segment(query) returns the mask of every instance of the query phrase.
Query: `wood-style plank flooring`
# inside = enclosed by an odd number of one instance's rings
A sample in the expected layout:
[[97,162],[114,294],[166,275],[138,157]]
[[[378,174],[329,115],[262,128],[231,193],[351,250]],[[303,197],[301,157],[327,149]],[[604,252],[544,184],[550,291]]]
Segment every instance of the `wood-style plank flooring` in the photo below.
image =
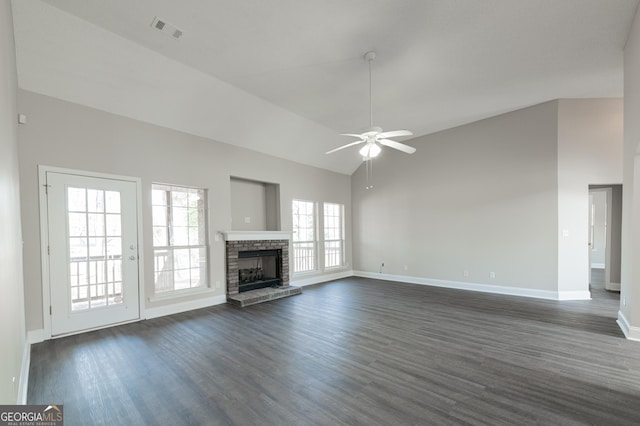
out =
[[65,425],[185,425],[317,425],[457,425],[462,424],[511,425],[636,425],[640,424],[640,343],[625,340],[616,323],[619,295],[595,286],[593,301],[548,301],[353,278],[305,288],[304,294],[241,309],[223,305],[40,343],[32,347],[28,403],[33,404],[64,403]]

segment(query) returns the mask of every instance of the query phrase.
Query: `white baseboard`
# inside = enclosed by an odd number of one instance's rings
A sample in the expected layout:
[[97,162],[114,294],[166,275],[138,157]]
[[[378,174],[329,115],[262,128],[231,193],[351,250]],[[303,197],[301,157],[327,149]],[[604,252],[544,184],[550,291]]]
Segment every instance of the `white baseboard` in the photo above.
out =
[[27,404],[27,396],[29,376],[30,364],[30,360],[31,344],[27,341],[25,341],[22,358],[22,364],[20,373],[16,404],[23,405]]
[[621,283],[610,282],[605,284],[605,288],[606,290],[615,291],[621,291]]
[[298,286],[305,286],[322,283],[334,280],[346,278],[353,276],[354,272],[351,270],[347,270],[343,271],[329,274],[318,275],[310,277],[293,277],[291,281],[291,285]]
[[591,266],[592,269],[605,269],[605,264],[603,263],[592,263]]
[[218,295],[195,300],[191,301],[171,304],[158,307],[145,309],[145,318],[150,319],[179,313],[226,303],[226,295]]
[[617,322],[620,328],[625,336],[628,340],[640,341],[640,327],[631,326],[623,313],[619,310]]
[[477,283],[453,281],[407,276],[361,271],[354,271],[355,276],[384,280],[424,285],[456,289],[517,296],[554,300],[587,300],[591,298],[589,291],[579,292],[558,292],[534,289],[502,286],[490,285]]
[[570,300],[591,300],[591,294],[589,290],[585,291],[563,291],[557,292],[557,300],[565,301]]

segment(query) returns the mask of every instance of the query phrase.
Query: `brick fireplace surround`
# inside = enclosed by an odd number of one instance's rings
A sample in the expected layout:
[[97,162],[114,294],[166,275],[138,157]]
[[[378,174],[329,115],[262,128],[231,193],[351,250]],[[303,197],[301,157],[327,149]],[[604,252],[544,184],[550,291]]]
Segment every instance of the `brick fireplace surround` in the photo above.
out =
[[[226,241],[226,265],[227,301],[242,307],[249,305],[301,293],[301,288],[290,286],[289,253],[289,245],[291,237],[290,232],[272,231],[228,231],[223,233]],[[281,249],[282,269],[281,286],[276,289],[266,288],[239,293],[238,254],[241,251],[270,250],[277,250]]]

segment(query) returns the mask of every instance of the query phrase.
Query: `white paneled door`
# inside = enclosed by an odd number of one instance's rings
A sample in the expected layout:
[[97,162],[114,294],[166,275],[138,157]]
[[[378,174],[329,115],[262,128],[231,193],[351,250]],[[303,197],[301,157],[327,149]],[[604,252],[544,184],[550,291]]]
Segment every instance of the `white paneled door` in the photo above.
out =
[[84,176],[46,171],[47,196],[48,242],[51,328],[52,336],[71,333],[137,319],[139,314],[137,203],[137,182]]

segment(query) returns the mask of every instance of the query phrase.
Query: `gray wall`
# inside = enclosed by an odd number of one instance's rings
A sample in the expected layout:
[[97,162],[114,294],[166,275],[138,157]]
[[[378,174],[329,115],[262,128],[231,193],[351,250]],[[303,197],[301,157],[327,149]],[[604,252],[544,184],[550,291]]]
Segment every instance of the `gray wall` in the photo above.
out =
[[16,96],[17,85],[16,66],[11,7],[11,3],[3,0],[0,4],[0,287],[2,294],[0,298],[0,340],[2,348],[0,355],[0,404],[13,404],[17,402],[23,350],[25,343],[25,327],[22,264],[22,246],[19,189],[17,121]]
[[553,101],[412,140],[418,152],[410,156],[387,149],[374,162],[374,189],[366,190],[365,169],[361,166],[352,179],[354,254],[354,269],[366,272],[383,272],[394,275],[555,292],[562,298],[588,298],[588,185],[622,182],[622,99],[584,99]]
[[623,317],[631,327],[630,336],[636,339],[640,339],[640,151],[640,92],[640,7],[637,11],[624,50],[624,157],[623,208],[621,294],[621,302],[620,311]]
[[[291,231],[291,199],[296,198],[318,201],[331,201],[345,204],[349,219],[351,206],[349,176],[323,170],[141,122],[52,98],[20,90],[18,96],[20,110],[29,115],[29,124],[19,128],[23,227],[25,246],[25,278],[27,330],[37,330],[43,328],[41,274],[37,168],[38,164],[138,177],[142,180],[142,214],[145,291],[148,298],[153,292],[153,252],[151,236],[151,183],[158,182],[209,188],[211,263],[210,281],[217,295],[223,295],[225,285],[224,242],[213,239],[216,231],[231,230],[231,201],[230,176],[239,176],[251,180],[276,183],[280,185],[281,229]],[[172,301],[156,302],[144,301],[147,308],[190,300],[194,297]],[[351,260],[351,245],[346,246],[347,261]],[[346,226],[349,235],[351,223],[348,219]]]
[[[366,190],[364,166],[352,178],[354,259],[354,270],[379,272],[381,263],[385,262],[384,273],[551,291],[556,290],[558,263],[557,129],[558,102],[543,104],[412,140],[417,151],[412,157],[386,148],[374,165],[374,189]],[[469,271],[469,277],[462,276],[464,269]],[[490,272],[495,272],[495,278],[490,278]]]
[[558,216],[559,220],[558,239],[558,287],[560,292],[587,292],[589,283],[588,214],[589,210],[588,197],[589,185],[622,183],[623,103],[622,99],[563,99],[558,101]]

